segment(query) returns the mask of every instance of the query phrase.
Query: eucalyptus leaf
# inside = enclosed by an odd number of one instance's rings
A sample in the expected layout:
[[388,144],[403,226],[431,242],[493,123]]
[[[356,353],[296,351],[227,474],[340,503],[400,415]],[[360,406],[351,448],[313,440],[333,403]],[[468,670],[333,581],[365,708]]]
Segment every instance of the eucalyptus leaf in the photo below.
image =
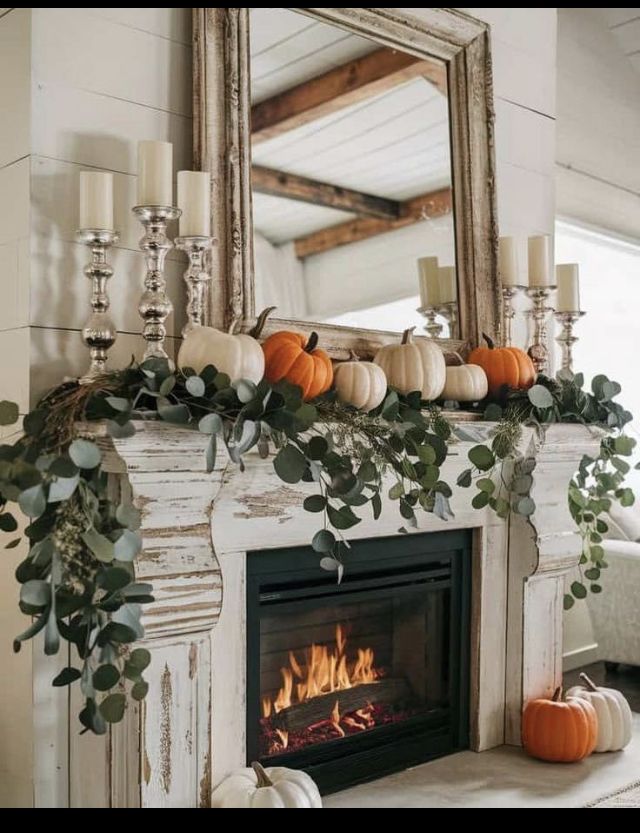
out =
[[236,391],[237,396],[241,403],[246,404],[254,400],[257,396],[257,387],[252,381],[245,379],[241,379],[236,382],[233,385]]
[[101,453],[97,445],[93,442],[83,439],[75,439],[71,444],[68,452],[71,459],[76,466],[81,469],[90,470],[95,468],[101,463]]
[[18,524],[15,518],[11,513],[7,512],[0,514],[0,530],[4,532],[10,533],[16,531],[18,528]]
[[311,543],[313,548],[317,552],[322,553],[331,552],[336,542],[335,537],[331,531],[322,529],[314,535]]
[[183,403],[172,405],[162,405],[158,407],[158,414],[162,420],[173,424],[184,425],[188,424],[191,417],[191,414],[188,406]]
[[15,424],[19,418],[19,408],[17,404],[13,402],[5,400],[1,400],[0,403],[0,426],[7,426]]
[[374,520],[378,520],[382,512],[382,501],[379,493],[377,492],[371,497],[371,502]]
[[55,503],[68,500],[74,493],[78,485],[80,479],[78,474],[72,477],[59,477],[50,483],[48,497],[48,503]]
[[295,446],[289,444],[280,449],[273,462],[274,468],[280,479],[287,483],[298,483],[301,479],[304,472],[307,467],[306,458]]
[[123,526],[135,531],[139,529],[141,524],[141,513],[132,504],[129,503],[125,504],[119,504],[116,510],[116,520]]
[[19,507],[23,513],[31,518],[38,518],[44,513],[47,503],[43,487],[40,483],[20,493],[18,500]]
[[481,491],[485,492],[490,495],[494,494],[495,488],[495,483],[491,479],[487,478],[480,478],[476,483],[477,488]]
[[107,430],[110,436],[115,439],[126,439],[135,435],[135,426],[130,420],[121,425],[117,422],[113,420],[107,420]]
[[71,684],[81,678],[81,672],[77,669],[73,667],[65,667],[55,676],[52,682],[52,686],[57,687],[63,687]]
[[110,405],[113,410],[123,413],[125,413],[129,411],[131,407],[131,404],[128,399],[120,397],[112,396],[106,397],[106,402]]
[[489,501],[489,494],[486,492],[479,492],[472,498],[472,505],[474,509],[480,509],[484,508],[488,505]]
[[223,422],[221,417],[215,413],[210,413],[201,418],[198,424],[198,428],[201,433],[208,434],[220,434],[223,429]]
[[105,698],[99,705],[100,712],[105,721],[109,723],[117,723],[121,721],[124,715],[126,704],[126,699],[124,694],[120,693],[114,693]]
[[457,480],[457,485],[462,488],[467,488],[471,486],[472,480],[472,473],[471,469],[466,469],[459,474]]
[[96,669],[93,675],[92,680],[94,689],[101,692],[107,691],[115,686],[118,682],[120,678],[120,671],[114,664],[105,664]]
[[313,495],[306,498],[303,502],[303,508],[307,511],[315,513],[324,511],[327,505],[326,498],[322,495]]
[[542,409],[551,408],[553,405],[553,396],[549,390],[549,389],[542,385],[536,384],[529,389],[527,393],[529,401],[535,408]]
[[468,455],[470,461],[475,467],[481,471],[486,471],[492,468],[495,464],[495,457],[491,449],[484,445],[477,445],[469,450]]
[[142,547],[142,542],[140,534],[125,528],[114,543],[113,552],[115,559],[126,562],[132,561],[140,551]]
[[137,648],[131,652],[128,658],[128,662],[140,672],[144,671],[151,663],[151,654],[147,649],[141,648]]
[[38,608],[48,606],[51,600],[51,586],[47,581],[34,579],[26,582],[21,586],[20,593],[20,601],[25,604]]
[[563,607],[565,611],[571,609],[575,603],[575,599],[570,594],[565,594],[563,598]]
[[523,516],[528,517],[534,514],[536,507],[535,503],[532,498],[528,497],[523,497],[517,501],[514,508],[517,513]]
[[571,585],[571,591],[574,597],[578,599],[584,599],[587,595],[587,591],[585,587],[582,583],[578,581],[574,581]]
[[130,584],[131,580],[130,572],[120,567],[110,567],[100,572],[97,577],[96,582],[98,586],[110,593],[121,589]]
[[88,528],[81,536],[84,542],[98,560],[104,563],[110,563],[114,558],[114,544],[107,538],[92,528]]
[[321,461],[330,448],[327,441],[323,436],[313,436],[308,444],[307,452],[310,459],[316,461]]
[[149,688],[148,683],[144,680],[138,680],[133,686],[131,690],[131,696],[134,700],[139,701],[143,700],[147,695]]
[[62,478],[70,478],[75,476],[78,472],[78,468],[71,458],[66,455],[64,455],[53,460],[48,468],[49,474]]
[[329,572],[333,572],[338,570],[341,564],[338,560],[332,557],[327,556],[320,559],[319,566],[324,570]]
[[206,470],[209,474],[214,471],[217,453],[217,441],[215,433],[212,433],[207,444],[205,455]]
[[[176,379],[175,375],[170,375],[163,380],[158,389],[158,393],[163,397],[167,397],[174,390],[176,383]],[[203,395],[201,394],[193,393],[190,389],[189,384],[190,378],[185,386],[188,392],[192,393],[192,395],[196,396]]]

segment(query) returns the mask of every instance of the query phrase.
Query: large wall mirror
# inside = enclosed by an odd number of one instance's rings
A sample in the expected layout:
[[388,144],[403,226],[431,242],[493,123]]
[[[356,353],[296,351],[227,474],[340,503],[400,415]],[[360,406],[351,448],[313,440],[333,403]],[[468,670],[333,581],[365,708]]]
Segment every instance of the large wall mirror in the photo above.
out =
[[[485,25],[453,11],[424,9],[420,19],[397,14],[396,9],[195,9],[196,83],[196,157],[201,166],[214,171],[214,221],[219,242],[218,267],[222,275],[214,291],[212,319],[221,324],[235,318],[248,327],[263,307],[277,307],[271,327],[313,326],[336,357],[350,349],[369,354],[410,326],[426,337],[426,326],[454,348],[477,340],[482,330],[496,331],[499,309],[495,263],[496,230],[494,193],[492,103],[488,38]],[[425,307],[437,310],[427,318]]]

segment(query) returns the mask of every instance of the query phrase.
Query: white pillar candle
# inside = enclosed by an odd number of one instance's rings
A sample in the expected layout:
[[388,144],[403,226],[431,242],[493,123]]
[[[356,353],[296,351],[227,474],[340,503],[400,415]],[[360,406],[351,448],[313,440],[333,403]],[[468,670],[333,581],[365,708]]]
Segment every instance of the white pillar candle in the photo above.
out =
[[457,299],[457,292],[456,269],[452,266],[439,267],[439,304],[455,303]]
[[177,204],[182,213],[180,218],[179,229],[180,236],[210,236],[210,176],[209,172],[179,171],[177,179],[178,199]]
[[138,143],[138,176],[137,205],[173,206],[173,148],[172,143],[146,140]]
[[503,287],[511,287],[519,285],[517,249],[515,238],[510,236],[506,236],[499,239],[499,275],[501,283]]
[[578,264],[559,264],[556,268],[557,298],[557,302],[556,306],[558,312],[580,312],[579,283],[579,268]]
[[80,176],[79,213],[79,229],[114,230],[113,193],[113,173],[98,171],[81,171]]
[[528,238],[528,280],[529,286],[533,288],[540,287],[547,287],[551,285],[551,239],[549,235],[541,235]]
[[436,306],[440,303],[438,265],[438,257],[423,257],[418,259],[420,298],[421,307]]

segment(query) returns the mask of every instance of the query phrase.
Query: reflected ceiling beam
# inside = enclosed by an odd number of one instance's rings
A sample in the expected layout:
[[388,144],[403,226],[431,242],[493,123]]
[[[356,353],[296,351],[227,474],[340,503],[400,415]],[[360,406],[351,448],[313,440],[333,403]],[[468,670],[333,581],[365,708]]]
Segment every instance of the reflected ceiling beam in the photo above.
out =
[[401,204],[396,201],[336,186],[293,174],[259,166],[252,166],[252,189],[256,192],[354,213],[359,216],[395,220],[400,216]]
[[294,241],[296,256],[301,259],[352,243],[362,241],[377,235],[403,228],[427,219],[433,219],[452,213],[452,190],[448,187],[410,199],[400,205],[400,216],[394,220],[387,220],[371,218],[359,218],[317,231]]
[[283,92],[252,107],[252,142],[256,144],[271,139],[344,108],[385,92],[399,85],[422,76],[443,94],[447,96],[447,74],[445,65],[437,61],[418,57],[388,48],[381,48]]

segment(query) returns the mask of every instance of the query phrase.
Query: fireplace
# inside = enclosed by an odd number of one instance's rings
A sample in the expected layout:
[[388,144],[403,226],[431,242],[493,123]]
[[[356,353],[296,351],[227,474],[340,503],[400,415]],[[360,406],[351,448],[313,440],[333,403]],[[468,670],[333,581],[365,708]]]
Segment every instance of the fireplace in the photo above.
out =
[[247,759],[307,770],[326,793],[468,747],[469,701],[470,532],[458,531],[356,541],[346,555],[347,569],[342,583],[318,566],[318,556],[309,547],[248,553],[247,567]]

